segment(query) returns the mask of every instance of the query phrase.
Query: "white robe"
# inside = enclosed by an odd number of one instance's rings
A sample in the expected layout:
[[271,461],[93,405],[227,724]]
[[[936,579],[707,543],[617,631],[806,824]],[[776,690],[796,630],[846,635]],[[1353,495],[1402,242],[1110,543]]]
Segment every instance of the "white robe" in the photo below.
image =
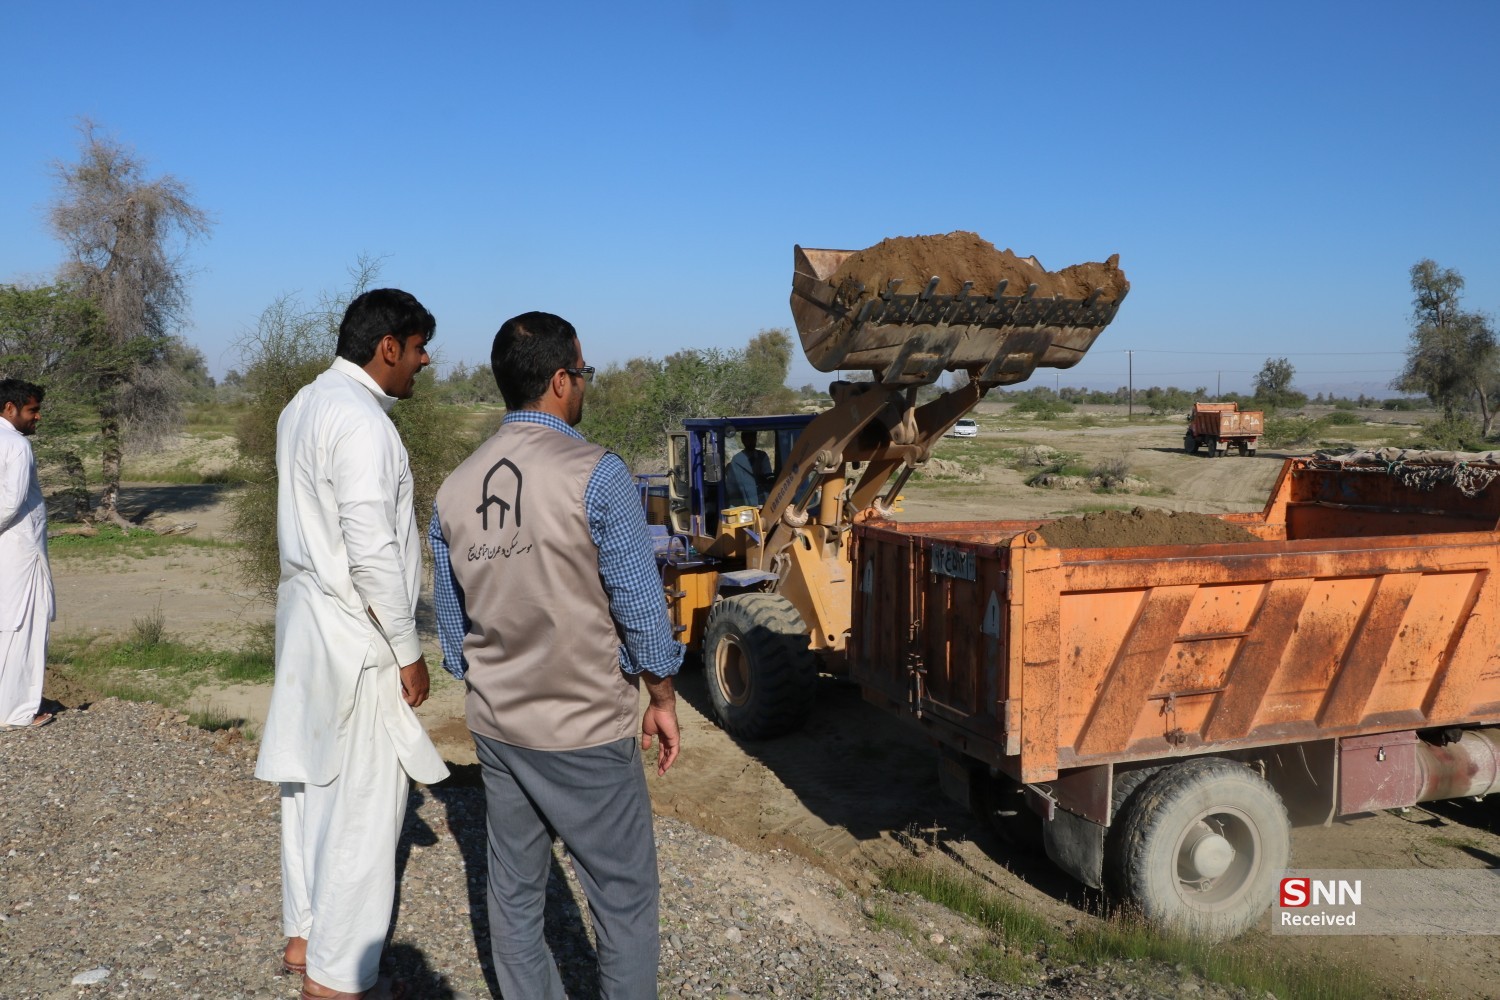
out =
[[281,414],[277,428],[278,529],[281,569],[276,616],[276,676],[255,774],[264,780],[326,785],[339,775],[361,670],[380,672],[376,686],[381,720],[405,772],[418,782],[433,783],[447,777],[448,770],[411,708],[400,698],[398,666],[414,662],[422,653],[414,619],[420,584],[420,539],[414,514],[412,480],[407,453],[387,412],[394,403],[359,366],[340,359],[300,392]]
[[55,619],[55,595],[47,556],[46,509],[30,442],[8,421],[0,418],[0,725],[27,725],[39,707],[43,684],[48,623]]

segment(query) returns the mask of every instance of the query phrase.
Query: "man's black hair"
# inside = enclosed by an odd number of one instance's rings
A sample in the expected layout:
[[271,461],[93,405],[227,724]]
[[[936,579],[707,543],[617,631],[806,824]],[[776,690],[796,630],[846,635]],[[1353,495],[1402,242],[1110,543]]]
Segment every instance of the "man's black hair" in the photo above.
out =
[[492,343],[491,369],[508,410],[522,409],[534,404],[543,396],[549,382],[559,369],[573,367],[577,359],[575,342],[578,336],[572,324],[554,314],[533,311],[511,318],[501,326]]
[[404,351],[407,338],[420,333],[430,341],[435,333],[435,318],[412,294],[398,289],[386,288],[366,291],[350,303],[340,324],[336,355],[362,367],[373,358],[381,339],[388,334],[397,338]]
[[44,401],[45,391],[41,386],[15,378],[0,379],[0,412],[4,409],[7,404],[14,405],[18,411],[33,400],[39,404]]

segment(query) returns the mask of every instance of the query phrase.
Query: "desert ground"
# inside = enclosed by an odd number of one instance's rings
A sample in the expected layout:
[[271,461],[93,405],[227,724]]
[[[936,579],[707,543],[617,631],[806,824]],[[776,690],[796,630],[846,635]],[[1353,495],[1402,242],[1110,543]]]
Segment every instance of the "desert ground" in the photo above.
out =
[[[765,743],[736,742],[713,725],[700,671],[687,671],[680,681],[684,747],[681,761],[667,776],[651,783],[656,810],[754,851],[786,850],[806,858],[855,889],[871,885],[879,869],[918,852],[940,855],[1062,923],[1087,919],[1098,901],[1042,860],[1001,843],[936,790],[936,753],[923,737],[863,701],[856,687],[826,678],[808,728],[793,736]],[[953,476],[927,476],[907,486],[901,518],[916,520],[1050,517],[1103,507],[1139,506],[1212,513],[1260,509],[1288,454],[1263,446],[1257,456],[1210,459],[1183,453],[1181,421],[1145,419],[1127,423],[1114,411],[1089,419],[1030,425],[1000,419],[1000,407],[981,403],[978,442],[942,442],[936,455],[963,468]],[[168,634],[184,641],[233,648],[271,614],[237,576],[231,548],[183,546],[140,559],[55,559],[60,635],[124,635],[138,619],[160,610]],[[1482,868],[1500,865],[1500,808],[1490,802],[1463,802],[1365,816],[1295,833],[1293,863],[1306,868]],[[1384,977],[1394,995],[1500,996],[1500,938],[1266,938],[1267,947],[1307,950],[1362,964]],[[1092,463],[1122,457],[1130,468],[1132,491],[1100,495],[1084,489],[1036,489],[984,448],[1048,447]],[[228,540],[227,487],[138,484],[125,491],[126,513],[152,507],[156,524],[195,522],[191,537]],[[434,668],[434,697],[419,711],[444,754],[456,765],[475,761],[462,716],[463,686]],[[252,732],[264,715],[269,686],[199,688],[192,705],[245,721]],[[63,669],[54,669],[49,694],[65,703],[84,697]],[[1376,428],[1389,441],[1401,440],[1406,427]],[[429,636],[429,663],[438,663],[435,637]],[[1391,419],[1376,411],[1364,415],[1371,423]]]

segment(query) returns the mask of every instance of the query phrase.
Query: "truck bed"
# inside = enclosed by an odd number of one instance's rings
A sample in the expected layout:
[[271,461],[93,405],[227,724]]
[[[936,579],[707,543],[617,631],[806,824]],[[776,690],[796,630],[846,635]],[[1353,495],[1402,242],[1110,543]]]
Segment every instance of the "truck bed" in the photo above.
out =
[[1024,782],[1049,781],[1065,768],[1397,730],[1500,721],[1500,591],[1495,582],[1500,556],[1500,486],[1466,495],[1473,483],[1394,473],[1383,467],[1291,458],[1261,513],[1219,515],[1255,536],[1247,542],[1125,548],[1055,548],[1040,537],[1041,521],[909,523],[869,519],[855,528],[856,589],[850,647],[852,673],[871,700],[910,715],[943,742]]

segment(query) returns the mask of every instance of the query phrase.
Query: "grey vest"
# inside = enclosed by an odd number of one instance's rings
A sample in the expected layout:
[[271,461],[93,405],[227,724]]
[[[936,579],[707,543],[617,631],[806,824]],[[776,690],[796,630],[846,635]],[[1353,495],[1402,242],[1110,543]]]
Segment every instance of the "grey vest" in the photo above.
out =
[[506,423],[446,479],[436,496],[440,522],[470,623],[463,645],[468,668],[467,725],[472,732],[513,745],[540,750],[563,750],[597,746],[635,735],[639,683],[620,669],[620,639],[599,573],[597,548],[590,534],[583,493],[604,449],[537,423]]

